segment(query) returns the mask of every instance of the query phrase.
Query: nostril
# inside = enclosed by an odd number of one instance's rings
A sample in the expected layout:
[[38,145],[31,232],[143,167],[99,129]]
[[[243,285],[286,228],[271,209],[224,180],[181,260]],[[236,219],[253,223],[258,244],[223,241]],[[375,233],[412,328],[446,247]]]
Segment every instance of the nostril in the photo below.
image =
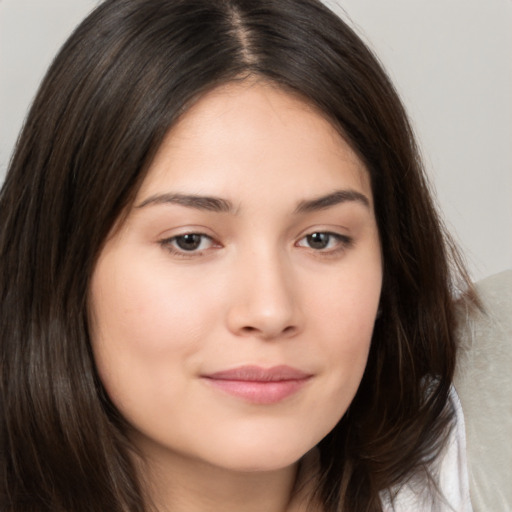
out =
[[290,325],[282,329],[276,329],[274,332],[271,328],[264,329],[260,329],[256,327],[250,326],[244,326],[241,330],[242,333],[246,335],[255,335],[267,338],[273,338],[277,337],[286,336],[285,337],[293,335],[296,331],[296,326]]

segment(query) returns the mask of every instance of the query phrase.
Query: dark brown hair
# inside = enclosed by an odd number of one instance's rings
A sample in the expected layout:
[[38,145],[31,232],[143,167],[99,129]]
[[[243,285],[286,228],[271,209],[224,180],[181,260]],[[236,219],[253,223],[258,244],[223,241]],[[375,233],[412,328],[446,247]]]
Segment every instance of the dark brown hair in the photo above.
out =
[[122,420],[107,397],[96,374],[88,336],[87,301],[89,282],[98,254],[110,230],[130,204],[166,132],[196,98],[217,85],[254,75],[300,95],[330,118],[365,163],[371,178],[384,264],[383,292],[366,371],[354,402],[334,430],[319,444],[322,474],[317,489],[326,511],[381,511],[379,492],[399,486],[413,475],[431,478],[424,466],[438,454],[449,428],[448,394],[455,363],[453,290],[465,286],[465,276],[453,255],[432,202],[407,117],[391,83],[373,55],[347,25],[316,0],[106,0],[78,27],[55,59],[35,99],[19,139],[0,198],[0,357],[1,365],[0,416],[0,507],[3,512],[83,511],[140,512],[148,510],[131,459]]

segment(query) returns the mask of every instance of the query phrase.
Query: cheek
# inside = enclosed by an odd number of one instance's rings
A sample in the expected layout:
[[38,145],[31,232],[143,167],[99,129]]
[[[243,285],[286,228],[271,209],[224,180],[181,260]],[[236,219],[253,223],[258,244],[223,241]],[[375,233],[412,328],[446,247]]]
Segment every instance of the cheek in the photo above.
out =
[[[382,269],[380,260],[374,250],[367,258],[362,258],[336,274],[329,276],[322,289],[310,282],[310,289],[317,290],[311,300],[308,309],[314,311],[310,318],[315,318],[318,322],[317,328],[325,329],[331,332],[333,336],[344,340],[343,344],[348,351],[357,350],[361,340],[370,340],[380,298],[382,282]],[[341,345],[335,344],[338,348],[342,349]]]
[[132,258],[109,258],[107,253],[98,263],[91,283],[90,304],[91,339],[96,365],[101,379],[113,402],[124,412],[143,408],[142,414],[150,414],[150,401],[147,397],[159,398],[161,389],[171,390],[177,400],[187,393],[178,377],[183,370],[194,372],[194,356],[201,344],[208,326],[215,314],[212,310],[214,302],[175,276],[166,276],[165,266],[149,265],[142,258],[138,261]]
[[328,292],[322,296],[318,295],[310,302],[311,321],[315,323],[314,329],[317,334],[318,349],[326,363],[326,389],[331,390],[327,400],[331,402],[332,407],[339,412],[340,417],[345,411],[356,392],[366,367],[380,297],[382,277],[380,261],[376,259],[351,268],[350,272],[340,273],[340,276],[329,283]]
[[92,281],[91,292],[91,322],[94,334],[93,338],[103,340],[102,345],[108,345],[113,349],[128,353],[135,351],[138,357],[153,357],[158,359],[162,352],[191,349],[199,340],[209,318],[214,316],[213,302],[204,294],[198,293],[196,288],[174,276],[166,276],[164,268],[156,268],[144,263],[116,261],[116,265],[112,265],[106,260],[98,265]]

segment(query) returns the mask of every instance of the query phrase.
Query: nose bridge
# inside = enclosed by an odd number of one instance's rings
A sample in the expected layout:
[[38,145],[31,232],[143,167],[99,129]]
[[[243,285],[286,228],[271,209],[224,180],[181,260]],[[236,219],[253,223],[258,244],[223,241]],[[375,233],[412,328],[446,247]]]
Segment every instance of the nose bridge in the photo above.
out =
[[233,285],[236,291],[232,295],[228,318],[230,329],[238,334],[251,335],[269,339],[294,333],[299,329],[299,310],[294,271],[286,254],[273,247],[261,245],[239,256],[236,265]]

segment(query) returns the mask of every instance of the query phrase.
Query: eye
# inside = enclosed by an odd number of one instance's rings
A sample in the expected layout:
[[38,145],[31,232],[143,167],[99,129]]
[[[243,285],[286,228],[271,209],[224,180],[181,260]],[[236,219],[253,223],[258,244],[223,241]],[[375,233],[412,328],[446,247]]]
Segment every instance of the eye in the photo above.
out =
[[312,249],[316,251],[333,251],[339,248],[347,247],[351,243],[351,239],[349,237],[335,233],[329,232],[315,232],[307,235],[300,240],[297,244],[300,247],[304,247]]
[[168,248],[171,252],[180,254],[187,253],[199,253],[214,246],[214,242],[212,238],[204,234],[198,233],[185,233],[187,234],[180,235],[163,240],[160,242],[164,247]]

